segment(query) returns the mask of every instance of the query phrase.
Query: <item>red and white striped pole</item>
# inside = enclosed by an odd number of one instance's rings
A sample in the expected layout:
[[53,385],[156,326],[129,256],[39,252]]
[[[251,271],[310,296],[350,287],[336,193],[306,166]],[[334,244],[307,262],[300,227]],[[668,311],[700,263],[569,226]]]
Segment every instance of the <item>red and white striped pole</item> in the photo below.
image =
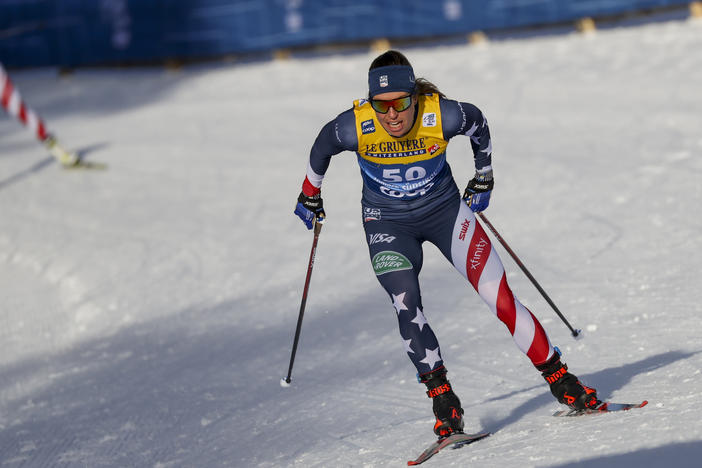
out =
[[27,126],[46,147],[55,158],[64,166],[70,166],[78,164],[79,159],[75,153],[69,153],[63,149],[52,135],[47,132],[46,126],[42,120],[32,109],[25,105],[19,93],[12,83],[5,69],[0,62],[0,103],[5,110],[11,115],[18,119],[23,125]]

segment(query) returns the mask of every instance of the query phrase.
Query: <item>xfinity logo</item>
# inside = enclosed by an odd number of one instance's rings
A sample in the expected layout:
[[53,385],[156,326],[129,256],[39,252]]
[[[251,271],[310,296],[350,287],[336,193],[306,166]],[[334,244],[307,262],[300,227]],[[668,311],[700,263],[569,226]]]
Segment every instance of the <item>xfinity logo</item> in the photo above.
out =
[[481,258],[482,260],[482,254],[485,248],[490,243],[485,239],[481,237],[479,241],[475,245],[475,250],[471,259],[470,260],[471,265],[471,269],[478,269],[482,263]]

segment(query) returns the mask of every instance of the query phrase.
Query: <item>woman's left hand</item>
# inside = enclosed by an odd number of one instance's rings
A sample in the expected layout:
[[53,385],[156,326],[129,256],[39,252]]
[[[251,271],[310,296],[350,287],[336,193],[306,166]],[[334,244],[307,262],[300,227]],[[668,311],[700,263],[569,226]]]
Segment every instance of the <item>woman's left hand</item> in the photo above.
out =
[[482,212],[488,207],[491,193],[494,186],[492,171],[482,174],[476,173],[475,177],[469,181],[463,195],[463,200],[466,202],[473,212]]

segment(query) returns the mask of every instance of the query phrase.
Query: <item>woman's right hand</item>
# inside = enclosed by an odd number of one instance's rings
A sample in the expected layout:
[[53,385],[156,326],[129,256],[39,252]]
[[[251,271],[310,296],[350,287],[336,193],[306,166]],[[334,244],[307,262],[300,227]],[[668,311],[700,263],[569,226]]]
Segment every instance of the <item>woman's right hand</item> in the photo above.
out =
[[307,228],[311,230],[313,227],[315,220],[323,221],[326,216],[323,207],[323,202],[320,192],[313,196],[308,196],[302,192],[301,192],[298,198],[296,207],[294,212],[305,224]]

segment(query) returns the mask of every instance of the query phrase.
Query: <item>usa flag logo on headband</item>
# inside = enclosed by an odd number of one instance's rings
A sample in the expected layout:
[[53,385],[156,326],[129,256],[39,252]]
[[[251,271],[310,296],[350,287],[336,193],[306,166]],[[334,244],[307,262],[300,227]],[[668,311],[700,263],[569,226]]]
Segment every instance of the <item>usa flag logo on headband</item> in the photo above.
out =
[[381,75],[379,78],[379,83],[380,87],[387,87],[388,85],[388,75]]

